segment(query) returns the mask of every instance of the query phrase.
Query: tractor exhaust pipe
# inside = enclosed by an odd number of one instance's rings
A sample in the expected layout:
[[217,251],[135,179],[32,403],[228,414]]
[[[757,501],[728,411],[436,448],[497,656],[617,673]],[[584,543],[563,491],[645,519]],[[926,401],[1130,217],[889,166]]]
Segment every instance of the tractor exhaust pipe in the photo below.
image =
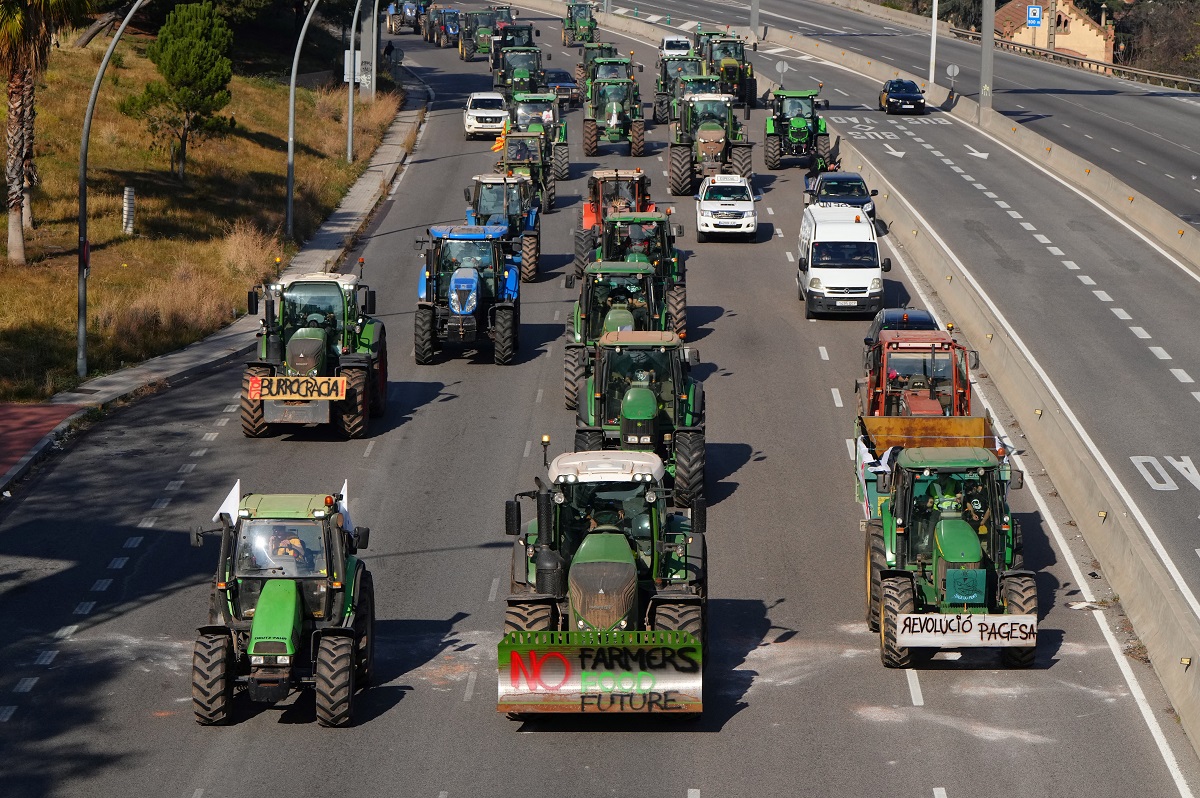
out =
[[539,480],[539,489],[536,495],[536,511],[538,527],[538,535],[535,548],[536,592],[560,599],[566,595],[565,565],[560,553],[552,548],[554,515],[553,499],[551,493]]
[[283,362],[283,346],[276,314],[275,301],[271,291],[266,291],[264,298],[264,331],[266,338],[266,360],[271,363],[279,364]]

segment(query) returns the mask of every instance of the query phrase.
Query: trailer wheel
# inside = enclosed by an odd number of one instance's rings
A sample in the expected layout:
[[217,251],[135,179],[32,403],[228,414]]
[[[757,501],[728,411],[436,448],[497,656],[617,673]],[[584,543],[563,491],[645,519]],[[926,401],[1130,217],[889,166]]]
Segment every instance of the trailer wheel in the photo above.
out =
[[244,372],[239,402],[240,418],[243,436],[253,438],[261,438],[268,434],[269,428],[264,419],[264,400],[250,400],[250,388],[251,378],[271,377],[271,370],[265,367],[255,366],[248,366]]
[[[1004,580],[1003,587],[1006,615],[1038,615],[1037,587],[1033,577],[1022,575],[1010,577]],[[1036,646],[1009,648],[1002,649],[1002,658],[1006,665],[1017,668],[1027,668],[1035,663]]]
[[198,638],[194,644],[192,672],[192,704],[197,723],[207,726],[228,724],[233,691],[233,651],[231,637],[221,634],[206,634]]
[[522,236],[521,243],[521,254],[520,277],[522,282],[532,282],[536,277],[538,272],[540,255],[540,236],[535,233]]
[[334,406],[334,420],[341,434],[348,439],[362,438],[366,433],[370,417],[367,369],[353,368],[343,370],[343,374],[346,378],[346,391],[345,398]]
[[550,605],[539,603],[530,603],[526,604],[513,604],[506,607],[504,625],[505,634],[512,631],[548,631],[552,630],[553,613]]
[[770,170],[777,170],[781,168],[782,150],[781,140],[779,135],[770,135],[765,137],[764,150],[765,166]]
[[355,679],[358,688],[365,688],[371,685],[374,673],[375,605],[373,579],[370,573],[364,569],[361,575],[362,583],[359,589],[359,597],[355,612],[355,627],[357,634],[356,668]]
[[890,668],[909,668],[912,663],[912,650],[907,647],[902,647],[897,644],[897,623],[899,615],[912,613],[915,608],[914,588],[911,579],[904,577],[890,577],[883,580],[881,586],[881,604],[879,625],[881,662],[884,666]]
[[698,498],[705,498],[705,482],[706,450],[704,432],[689,432],[676,432],[674,443],[675,472],[674,487],[674,503],[678,506],[689,506]]
[[564,363],[564,394],[565,406],[567,410],[576,410],[578,406],[578,396],[581,383],[584,379],[586,365],[585,360],[586,351],[581,347],[574,346],[566,348]]
[[598,430],[576,430],[574,438],[574,449],[577,452],[594,451],[600,451],[603,447],[603,432]]
[[355,676],[355,645],[352,638],[328,636],[320,639],[314,675],[316,715],[318,724],[324,727],[343,727],[351,722]]
[[886,553],[880,524],[873,522],[868,525],[866,541],[866,619],[870,632],[879,632],[879,616],[882,586],[882,570],[886,568]]
[[414,319],[414,357],[417,365],[426,365],[433,362],[435,349],[434,338],[434,309],[429,307],[417,307]]

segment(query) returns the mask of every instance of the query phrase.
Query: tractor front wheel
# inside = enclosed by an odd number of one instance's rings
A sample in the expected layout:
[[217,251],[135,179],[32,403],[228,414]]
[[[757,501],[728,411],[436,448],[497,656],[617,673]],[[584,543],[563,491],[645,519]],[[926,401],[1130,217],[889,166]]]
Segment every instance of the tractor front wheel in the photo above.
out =
[[386,415],[388,396],[388,366],[386,338],[382,329],[378,342],[377,356],[372,366],[372,384],[370,408],[370,416],[377,418],[382,418]]
[[543,199],[544,209],[547,213],[553,211],[556,201],[556,181],[552,173],[546,176],[547,177],[543,194]]
[[469,62],[473,62],[476,51],[476,45],[472,40],[471,42],[467,42],[462,46],[465,54],[465,60]]
[[631,121],[630,128],[630,153],[631,157],[642,157],[644,154],[645,132],[645,122],[641,119]]
[[576,410],[578,406],[578,398],[581,384],[585,377],[585,362],[586,352],[584,348],[576,346],[566,348],[564,364],[564,394],[565,406],[567,410]]
[[868,525],[866,541],[866,618],[870,632],[879,632],[879,615],[881,596],[882,571],[887,567],[886,554],[881,527],[876,521]]
[[318,724],[324,727],[340,727],[348,725],[351,721],[356,668],[355,663],[355,643],[352,638],[328,636],[321,638],[318,648],[314,677],[316,714]]
[[495,365],[508,365],[512,362],[517,346],[517,340],[518,334],[515,309],[511,307],[496,308],[495,315],[494,360]]
[[366,433],[370,416],[369,388],[367,370],[360,368],[344,369],[343,374],[346,378],[346,391],[344,399],[335,405],[335,422],[344,438],[351,439],[363,438]]
[[653,109],[653,122],[656,124],[666,124],[669,120],[669,98],[664,95],[660,95],[655,98]]
[[767,169],[772,170],[777,170],[781,168],[782,152],[781,140],[779,135],[770,135],[765,137],[764,148],[764,158]]
[[540,256],[540,236],[536,233],[529,233],[521,237],[521,254],[520,277],[522,282],[530,282],[534,280],[538,272]]
[[595,245],[592,230],[585,228],[574,230],[574,271],[577,278],[581,277],[584,269],[594,255]]
[[592,157],[598,155],[599,145],[599,133],[597,123],[595,119],[583,119],[583,149],[585,156]]
[[[1012,576],[1003,581],[1003,591],[1006,608],[1005,613],[1009,615],[1032,615],[1036,617],[1038,613],[1038,604],[1036,584],[1032,576]],[[1034,665],[1036,646],[1028,647],[1015,647],[1002,649],[1002,659],[1009,667],[1026,668]]]
[[192,677],[192,702],[196,721],[201,725],[228,725],[234,682],[233,651],[231,637],[223,634],[206,634],[197,639],[194,645]]
[[911,666],[913,658],[911,648],[898,646],[898,615],[914,613],[915,607],[914,587],[911,579],[906,577],[889,577],[881,582],[881,594],[879,628],[881,646],[880,651],[882,664],[889,668],[907,668]]
[[682,284],[674,284],[667,291],[665,306],[668,317],[668,330],[675,333],[682,339],[686,339],[687,329],[687,313],[686,286]]
[[553,624],[553,613],[551,605],[540,603],[529,603],[525,604],[513,604],[506,607],[504,622],[504,630],[506,634],[513,631],[551,631]]
[[252,400],[250,388],[252,379],[271,376],[271,369],[264,367],[249,366],[244,372],[239,404],[241,425],[244,436],[252,438],[261,438],[268,434],[269,429],[264,416],[264,401],[260,399]]
[[688,632],[703,642],[704,623],[702,607],[698,604],[683,604],[664,603],[654,606],[654,630]]
[[685,196],[693,193],[694,171],[691,148],[683,146],[674,145],[669,147],[669,164],[668,185],[671,196]]
[[417,365],[427,365],[433,363],[435,350],[434,337],[434,310],[430,307],[417,307],[414,319],[414,357]]
[[749,178],[753,175],[752,148],[747,146],[741,146],[732,148],[731,158],[733,170],[742,177]]
[[819,169],[827,169],[830,164],[831,154],[831,146],[828,134],[818,134],[816,138],[816,156],[819,162]]
[[677,506],[687,506],[692,504],[696,498],[705,498],[705,477],[706,455],[705,437],[703,432],[676,432],[675,441],[675,464],[674,501]]
[[603,449],[603,432],[599,430],[577,430],[574,437],[574,449],[576,452],[599,451]]
[[568,145],[565,141],[554,144],[552,153],[553,173],[555,180],[570,180],[570,166]]
[[757,99],[757,78],[747,78],[744,84],[744,101],[747,108],[752,109],[755,107]]
[[373,579],[371,574],[364,569],[360,577],[362,581],[359,590],[358,599],[355,609],[355,627],[357,638],[356,667],[355,680],[359,689],[370,686],[374,675],[374,650],[375,620]]

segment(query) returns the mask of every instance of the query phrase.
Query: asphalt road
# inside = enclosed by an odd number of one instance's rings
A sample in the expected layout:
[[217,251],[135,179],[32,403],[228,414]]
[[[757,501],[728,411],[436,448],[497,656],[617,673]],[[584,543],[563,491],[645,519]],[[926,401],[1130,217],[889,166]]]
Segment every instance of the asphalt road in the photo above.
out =
[[[866,320],[803,321],[787,253],[795,246],[803,174],[798,170],[759,174],[762,225],[757,243],[695,243],[692,202],[677,201],[689,257],[689,337],[701,351],[708,401],[712,644],[704,718],[695,724],[611,719],[509,721],[495,713],[495,663],[510,545],[502,530],[502,502],[541,473],[539,436],[550,433],[552,454],[568,448],[574,419],[561,407],[562,325],[571,301],[562,283],[582,179],[592,167],[633,164],[623,153],[581,158],[579,112],[571,113],[572,180],[545,223],[545,276],[523,290],[522,349],[514,366],[495,367],[488,352],[417,368],[409,354],[418,264],[410,243],[430,224],[462,219],[461,188],[492,165],[488,142],[463,143],[459,113],[467,92],[489,86],[484,63],[469,66],[406,35],[406,62],[437,94],[421,140],[395,194],[368,232],[361,254],[388,331],[392,370],[388,414],[364,441],[340,442],[322,430],[302,430],[255,442],[241,438],[235,410],[241,370],[230,368],[117,413],[38,473],[0,515],[0,738],[4,796],[128,794],[214,798],[252,794],[446,796],[527,794],[725,796],[1108,796],[1180,794],[1141,712],[1157,717],[1183,777],[1197,784],[1200,767],[1147,667],[1131,660],[1144,701],[1131,688],[1092,614],[1065,606],[1088,593],[1071,568],[1087,551],[1062,551],[1044,526],[1029,489],[1015,496],[1030,565],[1038,570],[1042,642],[1034,669],[1009,672],[990,651],[937,659],[916,671],[885,671],[862,618],[861,541],[846,442],[852,428],[851,398]],[[195,626],[204,622],[216,547],[189,549],[186,533],[207,520],[239,477],[245,491],[332,491],[349,478],[354,523],[373,527],[369,557],[377,589],[379,686],[361,694],[350,730],[319,729],[307,695],[270,708],[242,704],[232,728],[200,728],[190,714],[190,658]],[[994,207],[955,194],[967,181],[925,155],[917,204],[937,187],[994,235],[1020,239]],[[1105,336],[1125,335],[1068,275],[1055,286],[1062,307],[1108,320]],[[1030,202],[998,152],[977,175],[1013,202]],[[1040,202],[1055,202],[1057,227],[1045,228],[1075,246],[1070,219],[1092,217],[1046,186]],[[655,173],[654,195],[666,199],[661,127],[641,164]],[[1059,274],[1036,259],[1025,235],[1018,251],[1027,280]],[[544,21],[542,42],[557,66],[574,64],[554,43],[558,25]],[[905,302],[918,292],[898,267],[888,287],[891,300]],[[636,43],[637,58],[653,64],[650,49]]]

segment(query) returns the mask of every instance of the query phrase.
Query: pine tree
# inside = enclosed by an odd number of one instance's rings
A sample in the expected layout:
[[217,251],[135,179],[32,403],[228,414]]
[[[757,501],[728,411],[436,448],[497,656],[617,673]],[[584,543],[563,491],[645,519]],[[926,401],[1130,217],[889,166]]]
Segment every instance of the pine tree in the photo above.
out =
[[231,97],[228,86],[232,76],[232,64],[227,55],[233,39],[232,31],[211,2],[180,4],[169,14],[156,39],[147,49],[147,56],[157,67],[165,82],[151,81],[142,93],[128,99],[120,106],[123,113],[146,121],[148,130],[157,141],[167,140],[172,154],[172,166],[177,165],[179,179],[184,180],[188,145],[211,135],[219,135],[228,129],[228,121],[215,115],[230,103]]

